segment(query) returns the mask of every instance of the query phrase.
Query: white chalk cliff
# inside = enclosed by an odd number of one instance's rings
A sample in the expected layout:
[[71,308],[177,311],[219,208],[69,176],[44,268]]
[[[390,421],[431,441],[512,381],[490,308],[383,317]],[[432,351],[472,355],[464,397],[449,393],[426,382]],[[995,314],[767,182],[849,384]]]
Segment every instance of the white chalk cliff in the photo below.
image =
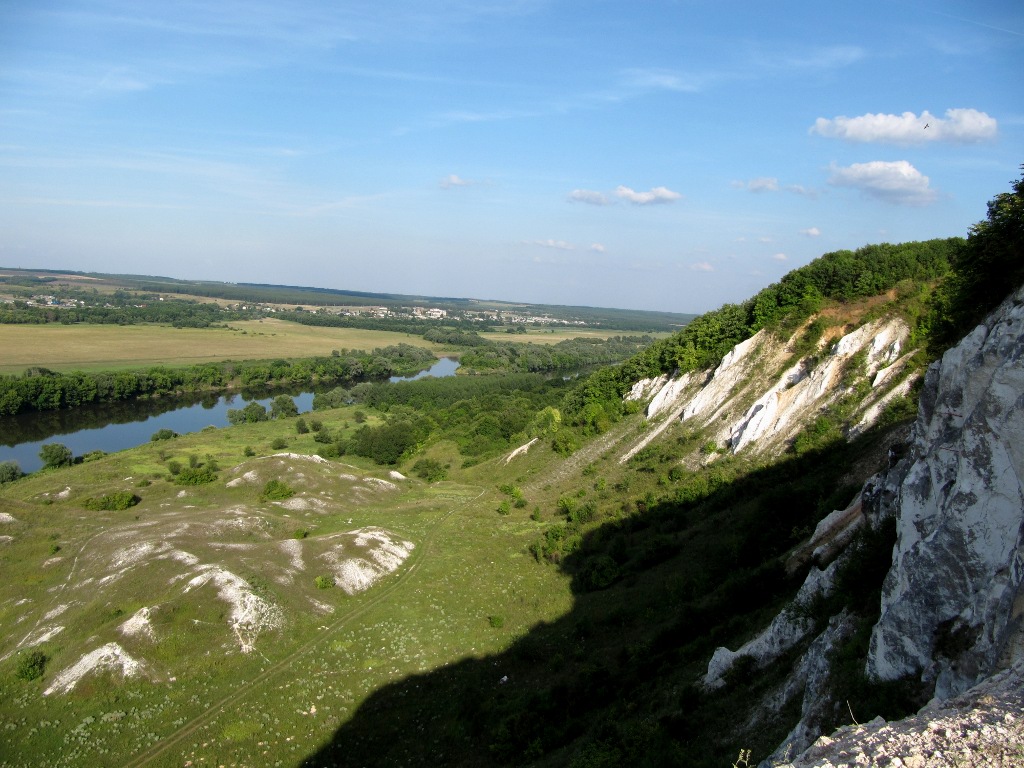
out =
[[891,568],[883,588],[881,617],[872,634],[868,673],[886,681],[919,674],[940,699],[962,693],[982,680],[1024,658],[1024,613],[1022,530],[1024,510],[1024,292],[1023,288],[928,370],[910,452],[897,469],[898,492],[892,502],[898,517],[898,537]]
[[[880,618],[873,628],[865,672],[876,680],[906,680],[922,684],[933,702],[902,730],[894,725],[893,733],[911,733],[919,720],[934,742],[926,718],[947,700],[987,689],[993,679],[1017,694],[1024,683],[1024,334],[1024,291],[1022,287],[927,371],[907,453],[887,471],[871,479],[848,510],[830,515],[794,557],[795,562],[814,561],[801,596],[829,591],[828,572],[847,554],[843,551],[824,573],[816,566],[836,555],[821,542],[843,543],[852,527],[895,517],[897,536],[891,566],[882,589]],[[818,738],[823,714],[834,707],[827,694],[828,650],[843,631],[845,613],[840,613],[810,646],[784,686],[763,707],[767,715],[795,696],[802,696],[802,718],[773,758],[804,751]],[[737,657],[749,654],[758,666],[769,662],[790,646],[808,641],[812,626],[791,610],[780,615],[763,633],[736,652],[719,649],[712,659],[703,683],[713,689]],[[839,751],[824,737],[792,766],[874,765],[865,752],[855,761],[855,747],[837,762]],[[930,748],[919,745],[920,763],[926,766]]]

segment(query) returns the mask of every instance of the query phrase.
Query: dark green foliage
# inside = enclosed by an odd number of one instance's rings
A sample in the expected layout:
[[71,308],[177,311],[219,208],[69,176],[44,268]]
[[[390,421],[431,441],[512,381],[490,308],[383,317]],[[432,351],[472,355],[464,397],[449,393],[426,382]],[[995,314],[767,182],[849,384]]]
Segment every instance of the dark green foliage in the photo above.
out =
[[180,462],[176,460],[171,460],[167,462],[167,464],[169,473],[173,476],[177,476],[182,470],[182,466]]
[[295,424],[296,432],[299,434],[306,434],[309,432],[309,428],[305,420],[300,417]]
[[292,497],[296,491],[279,479],[272,479],[266,483],[261,494],[262,499],[270,501],[281,501]]
[[256,455],[255,450],[250,446],[246,446],[243,450],[243,455],[247,457],[251,457]]
[[87,509],[95,511],[122,511],[130,508],[138,504],[142,500],[138,496],[128,491],[122,491],[109,494],[99,497],[92,497],[86,498],[83,502],[83,506]]
[[314,579],[314,583],[317,589],[328,589],[336,585],[332,577],[324,575],[320,575]]
[[43,677],[46,665],[49,659],[41,650],[34,650],[22,651],[17,658],[16,675],[20,680],[31,681]]
[[70,449],[64,445],[59,443],[49,443],[41,446],[39,456],[43,463],[44,468],[55,468],[69,466],[73,463],[73,455]]
[[286,439],[282,437],[277,437],[272,440],[271,444],[271,448],[275,450],[281,450],[286,448],[288,444]]
[[278,395],[273,400],[271,405],[270,414],[270,419],[276,419],[293,417],[298,415],[298,409],[293,398],[286,395]]
[[0,463],[0,484],[11,482],[20,478],[24,475],[18,463],[14,461],[5,461]]
[[[685,372],[715,367],[727,352],[762,328],[788,335],[821,307],[825,300],[845,302],[876,295],[906,281],[920,282],[939,278],[948,273],[953,255],[963,242],[959,237],[942,240],[866,246],[855,251],[839,251],[823,255],[806,266],[794,270],[741,305],[728,304],[698,317],[673,336],[656,342],[618,367],[599,370],[567,396],[562,412],[569,423],[583,428],[586,434],[600,433],[607,424],[615,421],[624,411],[622,397],[637,380],[675,371]],[[801,348],[810,349],[823,330],[812,323],[800,342]]]
[[212,482],[216,479],[216,473],[208,467],[204,466],[202,467],[193,467],[183,468],[175,477],[174,481],[176,485],[191,486],[195,486],[205,484]]
[[163,428],[152,434],[150,439],[152,442],[167,440],[179,437],[179,434],[172,430],[167,428]]
[[437,461],[432,459],[420,459],[412,466],[412,472],[429,483],[439,482],[448,478],[448,468]]
[[246,423],[255,423],[268,420],[270,417],[265,407],[259,403],[254,401],[249,403],[241,409],[227,409],[227,417],[230,424],[235,425]]
[[932,317],[933,337],[933,354],[937,354],[953,344],[993,309],[1011,292],[1024,284],[1024,175],[1012,184],[1012,191],[998,195],[989,202],[987,219],[973,226],[966,241],[954,253],[952,260],[952,273],[936,293]]

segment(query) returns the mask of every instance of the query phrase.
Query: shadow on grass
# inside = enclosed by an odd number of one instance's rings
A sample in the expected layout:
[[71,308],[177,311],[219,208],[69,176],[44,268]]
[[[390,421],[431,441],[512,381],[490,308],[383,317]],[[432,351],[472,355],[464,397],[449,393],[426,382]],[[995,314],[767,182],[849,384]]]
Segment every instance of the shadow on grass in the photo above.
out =
[[[731,675],[724,690],[709,695],[696,684],[716,646],[736,647],[762,628],[793,595],[806,574],[787,576],[782,566],[784,556],[836,502],[835,490],[856,458],[880,445],[882,436],[874,432],[853,445],[839,444],[728,480],[689,503],[665,502],[589,530],[580,547],[557,565],[572,574],[576,598],[571,612],[555,622],[537,626],[503,653],[479,660],[467,660],[395,683],[373,694],[319,751],[305,759],[303,766],[492,765],[652,766],[656,765],[729,766],[740,748],[753,748],[755,758],[764,757],[779,744],[799,717],[799,700],[766,724],[748,725],[749,710],[759,697],[784,680],[802,648],[753,676]],[[882,577],[877,575],[854,588],[878,593]],[[839,505],[847,503],[853,491],[847,485]]]

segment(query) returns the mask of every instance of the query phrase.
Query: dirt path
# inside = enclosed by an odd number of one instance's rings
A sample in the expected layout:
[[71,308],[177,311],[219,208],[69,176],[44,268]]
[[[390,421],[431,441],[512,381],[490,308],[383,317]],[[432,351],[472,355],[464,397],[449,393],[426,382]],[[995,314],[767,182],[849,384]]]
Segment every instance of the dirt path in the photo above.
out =
[[392,583],[380,589],[373,598],[338,617],[325,629],[288,655],[213,704],[177,730],[163,737],[154,745],[124,764],[125,768],[137,768],[151,763],[165,754],[225,708],[241,700],[263,686],[294,663],[317,648],[350,622],[381,603],[401,588],[413,577],[429,554],[438,530],[458,512],[484,494],[486,490],[482,489],[477,496],[459,502],[429,529],[422,543],[414,550],[413,561]]

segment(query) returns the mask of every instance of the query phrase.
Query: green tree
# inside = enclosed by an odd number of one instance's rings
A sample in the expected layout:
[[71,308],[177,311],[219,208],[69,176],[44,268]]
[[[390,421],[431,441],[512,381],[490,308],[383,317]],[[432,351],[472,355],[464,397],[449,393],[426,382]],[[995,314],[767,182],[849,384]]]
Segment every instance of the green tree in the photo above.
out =
[[276,419],[293,417],[298,415],[298,409],[293,399],[286,395],[279,395],[271,402],[270,419]]
[[0,462],[0,484],[15,481],[24,475],[17,462],[13,461]]
[[49,443],[41,446],[39,456],[42,461],[45,468],[54,468],[68,466],[73,463],[73,455],[70,449],[64,445],[59,443]]

